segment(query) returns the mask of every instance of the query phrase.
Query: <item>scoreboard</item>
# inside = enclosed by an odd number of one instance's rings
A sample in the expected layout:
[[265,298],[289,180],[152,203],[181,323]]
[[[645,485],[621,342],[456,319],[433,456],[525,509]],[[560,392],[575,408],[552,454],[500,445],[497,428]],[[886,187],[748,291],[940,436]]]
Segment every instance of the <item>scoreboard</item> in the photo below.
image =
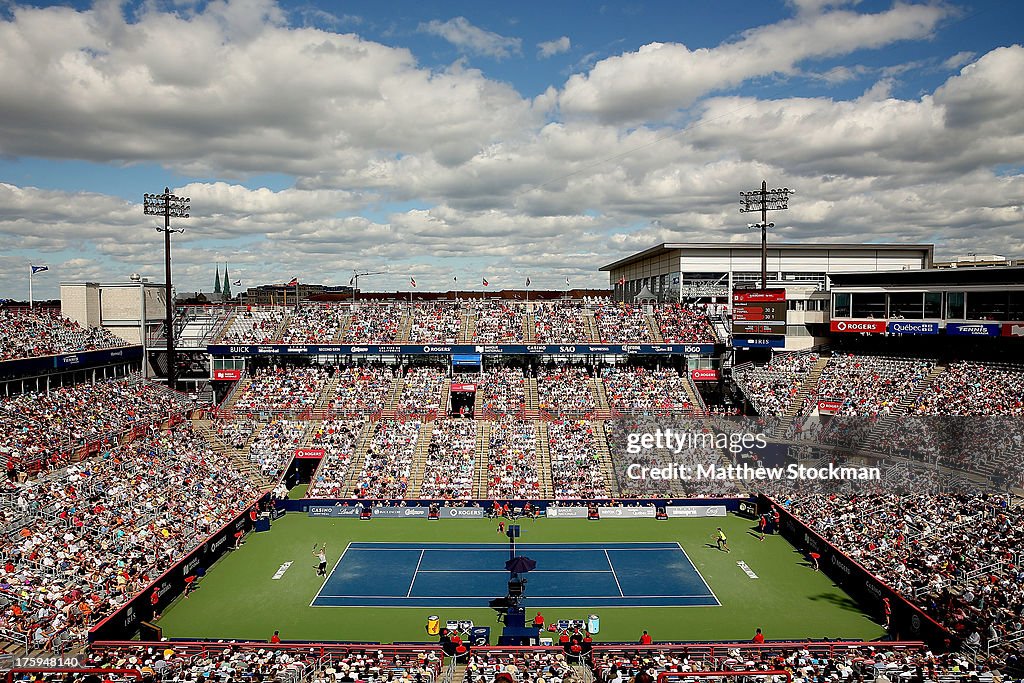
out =
[[764,289],[734,290],[732,297],[732,306],[733,322],[732,331],[735,346],[744,345],[742,339],[757,337],[779,342],[770,346],[783,346],[786,329],[786,319],[787,309],[786,290],[782,288]]

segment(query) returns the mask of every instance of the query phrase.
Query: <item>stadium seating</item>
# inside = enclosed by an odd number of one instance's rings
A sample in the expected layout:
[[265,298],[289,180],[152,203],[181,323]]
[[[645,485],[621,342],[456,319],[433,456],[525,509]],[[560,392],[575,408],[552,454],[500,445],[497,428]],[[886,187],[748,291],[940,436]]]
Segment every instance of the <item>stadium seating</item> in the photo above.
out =
[[281,343],[327,343],[333,340],[340,330],[342,309],[332,306],[307,303],[291,312],[287,317],[281,333]]
[[299,412],[312,408],[320,397],[329,376],[327,368],[319,366],[299,367],[292,366],[256,370],[248,386],[235,397],[233,407],[236,412]]
[[591,375],[586,368],[575,366],[563,366],[550,369],[542,369],[538,372],[537,381],[540,409],[548,412],[566,414],[592,412],[596,406]]
[[797,398],[809,372],[817,362],[819,356],[813,352],[809,354],[778,354],[766,365],[734,369],[734,376],[747,397],[760,415],[781,417],[787,414]]
[[390,367],[379,365],[371,366],[351,366],[337,369],[337,382],[334,394],[330,401],[330,408],[334,413],[349,414],[377,413],[383,410],[386,406],[392,390],[394,373]]
[[567,420],[551,423],[548,428],[548,437],[551,461],[553,494],[556,499],[594,499],[609,498],[610,490],[602,464],[598,458],[598,439],[594,429],[603,430],[603,426],[598,423],[582,420]]
[[686,388],[686,379],[670,368],[653,370],[644,368],[620,367],[604,367],[600,374],[603,381],[611,408],[622,413],[628,413],[652,411],[684,411],[692,409]]
[[410,313],[412,319],[409,339],[409,343],[443,343],[450,344],[458,342],[462,320],[462,307],[453,302],[438,302],[434,303],[415,303]]
[[341,342],[348,344],[390,344],[398,342],[402,323],[406,310],[406,306],[392,303],[360,302],[358,305],[349,309],[350,321],[342,335]]
[[408,415],[421,415],[440,410],[441,388],[448,381],[444,371],[436,368],[426,367],[418,367],[409,369],[404,378],[404,385],[397,408],[399,414]]
[[714,330],[706,314],[684,304],[671,303],[654,306],[655,316],[663,341],[667,343],[714,343],[718,341],[715,335]]
[[455,420],[441,420],[434,423],[431,440],[427,452],[420,497],[427,498],[453,500],[471,498],[475,467],[475,452],[477,436],[476,421],[456,418]]
[[362,420],[342,419],[327,419],[316,426],[310,439],[310,448],[324,448],[324,455],[307,492],[308,497],[335,498],[348,497],[351,492],[344,490],[344,484],[354,456],[358,438],[363,428]]
[[586,321],[589,313],[580,302],[565,302],[553,303],[545,302],[536,304],[534,311],[536,338],[537,343],[549,344],[586,343],[590,338]]
[[472,309],[475,313],[476,317],[472,342],[477,343],[499,344],[504,343],[521,343],[525,341],[524,330],[524,308],[521,304],[500,300],[482,300],[474,303]]
[[498,368],[489,371],[480,377],[477,387],[477,392],[482,394],[482,405],[485,412],[498,415],[517,414],[523,409],[525,400],[525,379],[522,371],[517,368]]
[[380,420],[377,424],[367,453],[363,462],[357,464],[361,467],[356,486],[358,498],[387,499],[400,499],[406,497],[413,459],[419,435],[420,422],[415,421]]
[[0,308],[0,362],[14,359],[71,353],[126,346],[127,342],[103,328],[86,328],[60,315],[58,311],[49,308],[23,309]]
[[540,489],[536,444],[537,422],[517,420],[511,417],[504,417],[495,422],[491,435],[489,447],[488,479],[487,494],[488,498],[522,499],[539,497]]
[[225,344],[262,344],[277,341],[278,332],[284,321],[286,310],[282,307],[260,307],[252,306],[238,312],[231,318],[218,342]]
[[605,299],[595,301],[592,305],[600,336],[600,341],[604,343],[648,343],[652,341],[651,330],[648,317],[642,306],[618,303]]

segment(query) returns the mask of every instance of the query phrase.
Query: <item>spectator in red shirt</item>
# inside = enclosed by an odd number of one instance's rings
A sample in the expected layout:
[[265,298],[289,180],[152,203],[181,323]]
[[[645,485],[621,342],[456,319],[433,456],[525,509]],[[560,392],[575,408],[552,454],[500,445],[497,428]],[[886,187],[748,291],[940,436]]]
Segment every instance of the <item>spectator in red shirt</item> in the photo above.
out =
[[269,642],[272,644],[279,644],[281,643],[281,639],[279,635],[279,631],[275,630]]
[[639,644],[644,645],[648,645],[652,644],[652,639],[646,630],[644,630],[639,640]]
[[761,628],[757,628],[754,636],[752,639],[752,643],[757,644],[763,644],[765,641],[765,639]]

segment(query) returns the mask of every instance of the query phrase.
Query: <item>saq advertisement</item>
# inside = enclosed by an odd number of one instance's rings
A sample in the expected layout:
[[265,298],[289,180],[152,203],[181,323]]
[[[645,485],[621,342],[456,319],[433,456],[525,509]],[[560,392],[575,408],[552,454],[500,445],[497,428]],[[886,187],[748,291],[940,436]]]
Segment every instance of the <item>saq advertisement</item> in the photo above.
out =
[[[152,621],[154,614],[162,612],[174,599],[184,591],[186,576],[194,576],[198,568],[208,569],[226,552],[233,547],[236,533],[245,533],[250,530],[253,524],[249,516],[250,506],[231,521],[207,539],[161,576],[114,613],[91,629],[88,636],[89,641],[129,640],[138,632],[141,622]],[[270,496],[266,494],[254,504],[263,504]],[[157,595],[155,605],[152,599],[154,589]]]
[[[888,598],[892,609],[890,635],[899,640],[923,640],[933,647],[945,651],[956,645],[954,637],[948,630],[902,596],[797,519],[779,504],[781,535],[795,547],[805,552],[820,553],[819,568],[838,586],[858,602],[863,610],[874,619],[881,621],[883,611],[882,598]],[[763,495],[758,498],[758,509],[769,510],[775,502]]]

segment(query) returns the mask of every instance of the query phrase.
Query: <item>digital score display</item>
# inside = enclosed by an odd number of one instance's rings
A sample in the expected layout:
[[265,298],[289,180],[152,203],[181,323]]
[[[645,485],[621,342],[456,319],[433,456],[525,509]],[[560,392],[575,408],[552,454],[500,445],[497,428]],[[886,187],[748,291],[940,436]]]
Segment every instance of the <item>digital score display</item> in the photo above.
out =
[[767,335],[775,335],[784,336],[786,331],[786,321],[787,305],[785,289],[765,289],[763,290],[739,290],[733,292],[733,323],[732,332],[734,336]]

